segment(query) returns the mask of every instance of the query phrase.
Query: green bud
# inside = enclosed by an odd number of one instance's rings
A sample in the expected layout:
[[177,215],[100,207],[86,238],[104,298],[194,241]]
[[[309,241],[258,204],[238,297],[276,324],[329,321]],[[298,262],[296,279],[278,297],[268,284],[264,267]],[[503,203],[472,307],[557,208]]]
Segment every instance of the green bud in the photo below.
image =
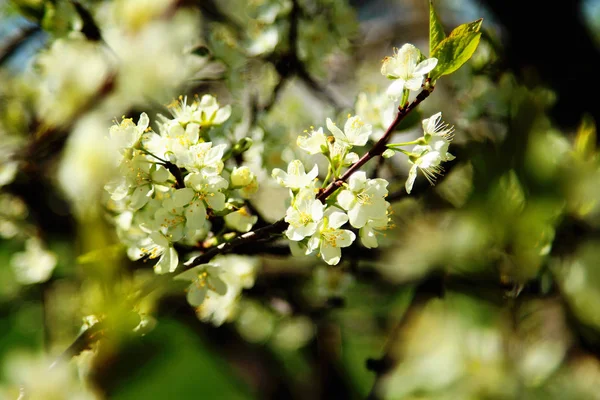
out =
[[241,139],[236,143],[232,149],[232,155],[235,156],[239,155],[250,149],[253,143],[253,140],[249,138],[246,137]]
[[382,153],[382,157],[387,159],[393,157],[395,155],[395,151],[392,149],[387,149]]

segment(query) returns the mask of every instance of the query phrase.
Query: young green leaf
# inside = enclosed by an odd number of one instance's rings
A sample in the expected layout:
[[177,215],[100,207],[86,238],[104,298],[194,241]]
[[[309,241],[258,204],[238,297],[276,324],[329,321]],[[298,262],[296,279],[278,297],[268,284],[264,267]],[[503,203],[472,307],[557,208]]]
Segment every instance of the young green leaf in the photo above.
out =
[[596,148],[596,126],[593,118],[588,113],[583,118],[579,127],[575,140],[574,149],[576,154],[584,160],[589,160],[593,158]]
[[446,35],[440,20],[434,8],[432,0],[429,3],[429,24],[430,29],[429,38],[429,54],[431,58],[434,50],[438,45],[441,42],[446,38]]
[[454,29],[449,36],[440,42],[432,52],[432,57],[438,58],[438,63],[435,69],[431,72],[430,77],[433,82],[440,77],[452,73],[462,66],[465,62],[469,60],[475,51],[479,43],[481,35],[479,31],[483,19],[478,20],[470,23],[463,24]]

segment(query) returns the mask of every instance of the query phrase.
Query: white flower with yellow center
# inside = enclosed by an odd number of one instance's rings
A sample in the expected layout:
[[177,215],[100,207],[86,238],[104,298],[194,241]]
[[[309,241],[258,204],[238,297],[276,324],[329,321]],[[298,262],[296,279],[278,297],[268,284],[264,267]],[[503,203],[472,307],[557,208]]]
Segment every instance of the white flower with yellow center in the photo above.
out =
[[248,185],[252,183],[252,182],[256,177],[255,175],[248,166],[244,166],[240,167],[235,167],[231,173],[230,179],[232,187],[237,188],[243,187]]
[[213,125],[219,125],[226,121],[231,116],[231,106],[220,107],[215,97],[207,94],[201,97],[199,101],[197,100],[188,105],[187,102],[187,97],[181,97],[176,101],[169,105],[169,110],[175,119],[175,121],[184,126],[191,122],[200,125],[200,127],[205,127]]
[[203,127],[223,124],[231,116],[231,104],[221,108],[214,96],[206,94],[202,96],[197,106],[197,110],[193,112],[193,117],[194,121],[199,123]]
[[199,172],[201,171],[208,174],[220,174],[224,165],[222,160],[226,146],[224,143],[213,147],[212,142],[205,142],[194,145],[189,148],[189,158],[185,164],[185,168],[191,171]]
[[430,58],[419,62],[422,56],[420,51],[413,44],[405,44],[398,50],[395,49],[395,54],[391,57],[386,57],[383,61],[381,72],[384,76],[395,81],[387,88],[387,93],[389,97],[395,100],[402,96],[404,89],[408,89],[414,91],[419,90],[422,84],[424,76],[433,70],[439,61],[435,58]]
[[318,167],[316,164],[309,173],[306,173],[303,163],[299,160],[294,160],[288,164],[287,173],[279,168],[274,169],[271,176],[282,186],[294,189],[300,189],[314,186],[314,182],[318,175]]
[[188,303],[194,307],[198,307],[202,305],[206,298],[209,290],[220,295],[224,295],[228,290],[227,286],[220,277],[222,270],[220,267],[209,264],[203,264],[192,268],[176,276],[174,279],[179,280],[192,281],[186,292],[187,292],[186,296]]
[[184,206],[188,204],[189,200],[185,189],[180,189],[174,191],[162,201],[162,206],[155,212],[153,224],[149,225],[145,230],[152,231],[158,231],[165,235],[171,242],[176,242],[180,240],[185,236],[187,223],[186,219]]
[[181,197],[176,200],[180,200],[179,204],[186,204],[185,214],[187,221],[186,227],[193,230],[205,228],[207,216],[207,207],[216,211],[222,211],[225,207],[226,196],[220,191],[228,187],[228,181],[218,175],[211,175],[203,173],[191,173],[185,177],[186,188],[176,191],[181,193]]
[[409,163],[413,164],[409,172],[407,180],[405,184],[406,191],[410,194],[417,175],[417,170],[421,170],[432,186],[436,180],[438,175],[442,173],[443,169],[440,164],[442,160],[441,152],[433,151],[425,151],[422,155],[409,157]]
[[302,189],[293,200],[292,206],[287,209],[285,220],[289,225],[286,231],[286,236],[293,241],[299,241],[314,234],[317,228],[318,223],[322,220],[325,205],[315,198],[315,192],[311,189]]
[[357,236],[351,231],[339,228],[348,221],[348,216],[337,207],[332,207],[327,210],[323,219],[319,224],[316,231],[309,240],[307,246],[308,253],[318,250],[320,256],[327,264],[332,265],[338,264],[341,258],[341,248],[350,246]]
[[452,161],[455,157],[447,151],[454,136],[454,127],[449,126],[448,124],[441,120],[441,111],[428,118],[423,120],[422,123],[424,134],[425,144],[422,146],[416,146],[413,150],[414,153],[418,153],[424,150],[434,152],[438,152],[440,155],[441,161]]
[[137,210],[146,205],[155,192],[156,185],[165,187],[170,186],[168,182],[172,176],[164,167],[155,163],[150,161],[145,155],[137,154],[131,159],[124,159],[120,167],[122,176],[106,184],[105,188],[111,195],[111,199],[115,201],[125,200],[128,207],[133,210]]
[[373,128],[371,139],[376,141],[380,139],[393,121],[397,112],[396,104],[384,93],[372,91],[359,93],[355,106],[357,115],[360,115],[366,123],[370,123]]
[[363,146],[367,143],[372,131],[372,125],[364,123],[359,116],[352,116],[348,115],[348,118],[344,126],[344,131],[340,130],[329,117],[326,122],[327,127],[333,135],[337,143],[347,147],[358,146]]
[[373,219],[369,219],[363,227],[359,231],[359,235],[362,243],[365,247],[370,248],[377,248],[378,244],[377,235],[382,235],[382,232],[388,229],[390,220],[387,215],[380,218]]
[[154,271],[158,274],[162,274],[172,272],[177,268],[179,262],[178,253],[174,248],[171,240],[170,240],[163,234],[157,231],[155,231],[150,233],[149,240],[147,241],[145,246],[139,249],[142,255],[147,255],[150,259],[159,258],[158,262],[154,266]]
[[251,287],[254,285],[256,273],[260,265],[257,258],[235,255],[221,255],[214,258],[210,263],[219,267],[221,271],[220,278],[227,286],[225,293],[219,292],[209,294],[201,305],[197,307],[196,312],[197,316],[203,321],[210,321],[213,325],[218,326],[235,318],[239,308],[239,301],[243,290]]
[[[184,167],[190,163],[190,148],[198,143],[200,137],[199,133],[200,125],[197,123],[188,123],[185,127],[176,120],[165,120],[159,125],[162,138],[160,141],[162,148],[158,153],[161,158],[165,158],[174,163],[180,167]],[[158,116],[164,119],[164,116]]]
[[311,130],[311,132],[306,131],[304,132],[308,134],[305,136],[299,136],[297,139],[297,146],[312,155],[327,152],[328,146],[327,138],[323,132],[323,130],[321,127],[317,130]]
[[369,219],[374,219],[383,218],[386,214],[388,204],[384,199],[388,193],[387,189],[388,183],[386,180],[380,178],[374,179],[367,179],[365,171],[358,171],[349,178],[347,189],[340,192],[337,198],[338,204],[344,209],[348,211],[349,220],[351,225],[356,228],[360,228],[364,226]]
[[109,132],[111,138],[115,143],[120,152],[124,153],[129,149],[136,146],[142,135],[145,132],[149,125],[149,119],[147,113],[142,113],[136,125],[131,118],[123,118],[120,124],[115,124],[110,127]]
[[234,229],[239,232],[245,233],[251,230],[253,225],[258,221],[258,217],[255,215],[251,215],[247,207],[243,207],[237,210],[226,215],[224,218],[226,224],[229,228]]
[[416,145],[412,150],[413,155],[409,157],[409,161],[412,165],[405,186],[408,194],[411,192],[417,174],[417,170],[420,169],[431,184],[433,185],[437,177],[443,170],[440,163],[456,159],[453,155],[448,152],[449,145],[454,136],[454,128],[445,123],[441,119],[441,113],[438,113],[422,121],[424,133],[423,144]]

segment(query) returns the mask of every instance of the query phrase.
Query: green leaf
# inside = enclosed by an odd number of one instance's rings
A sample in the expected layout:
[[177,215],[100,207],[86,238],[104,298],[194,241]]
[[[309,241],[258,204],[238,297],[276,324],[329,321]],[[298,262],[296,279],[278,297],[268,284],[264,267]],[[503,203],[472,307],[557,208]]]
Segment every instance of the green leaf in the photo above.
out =
[[446,37],[443,27],[439,18],[434,8],[432,0],[429,3],[429,26],[430,30],[429,35],[429,54],[432,58],[433,51]]
[[469,23],[463,24],[453,30],[450,35],[439,43],[432,53],[432,57],[438,58],[438,63],[436,67],[430,74],[430,78],[434,81],[440,77],[454,72],[462,66],[465,62],[469,60],[475,51],[479,43],[481,35],[479,31],[482,23],[482,19]]
[[450,37],[455,36],[460,36],[469,33],[479,32],[482,25],[483,19],[484,18],[481,18],[477,20],[472,22],[463,24],[457,27],[451,32]]
[[596,150],[596,126],[593,118],[589,114],[585,114],[578,129],[574,146],[575,153],[584,160],[589,160],[593,158]]
[[115,244],[102,248],[93,250],[81,255],[77,257],[77,264],[86,264],[109,260],[113,260],[118,258],[122,256],[124,249],[123,245],[119,244]]

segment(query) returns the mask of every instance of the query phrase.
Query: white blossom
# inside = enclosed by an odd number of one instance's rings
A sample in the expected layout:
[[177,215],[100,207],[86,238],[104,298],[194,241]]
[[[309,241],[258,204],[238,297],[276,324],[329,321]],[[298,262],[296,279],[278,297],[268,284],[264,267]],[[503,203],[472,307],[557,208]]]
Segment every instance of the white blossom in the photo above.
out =
[[371,124],[373,128],[371,135],[371,140],[379,140],[393,121],[397,110],[396,104],[384,93],[374,92],[362,92],[358,95],[355,107],[356,107],[356,113],[367,123]]
[[455,157],[447,151],[450,143],[453,138],[454,127],[450,127],[441,120],[441,113],[438,113],[422,121],[424,132],[424,144],[415,145],[411,152],[413,156],[409,157],[409,161],[412,165],[405,186],[408,194],[411,192],[417,174],[417,170],[420,169],[431,184],[434,183],[437,177],[443,170],[440,163],[453,160]]
[[227,285],[221,280],[220,275],[222,271],[220,267],[210,264],[202,264],[185,271],[174,278],[176,280],[182,280],[191,281],[190,285],[186,291],[187,293],[186,297],[189,304],[195,307],[200,306],[204,301],[209,290],[219,294],[225,294],[227,291]]
[[149,125],[149,119],[147,113],[142,113],[136,125],[131,118],[123,118],[121,123],[112,125],[109,130],[110,137],[115,143],[118,149],[124,154],[129,149],[136,146],[144,132],[145,132]]
[[174,271],[177,268],[179,261],[178,253],[174,248],[171,241],[162,233],[156,231],[150,233],[149,240],[147,242],[147,246],[140,249],[143,255],[148,255],[150,259],[159,258],[158,262],[154,266],[154,271],[159,274],[169,273]]
[[337,197],[338,204],[344,209],[348,211],[349,220],[351,225],[356,228],[360,228],[364,226],[369,219],[376,219],[384,217],[389,204],[384,200],[388,193],[387,189],[388,183],[386,180],[380,178],[374,179],[367,179],[365,171],[358,171],[349,178],[348,185],[348,189],[342,190]]
[[435,151],[427,151],[421,155],[417,157],[413,160],[409,157],[409,161],[412,165],[409,171],[408,177],[405,186],[407,193],[410,193],[417,175],[417,170],[421,170],[430,183],[433,184],[437,178],[441,173],[443,169],[440,165],[442,158],[440,153]]
[[297,146],[312,155],[327,152],[328,146],[327,138],[323,132],[323,128],[321,127],[315,131],[314,129],[310,132],[304,131],[309,134],[306,136],[299,136],[297,139]]
[[254,258],[236,255],[226,255],[217,257],[211,262],[221,267],[223,271],[221,277],[227,286],[227,292],[223,295],[210,295],[201,306],[197,308],[197,314],[200,319],[204,321],[211,321],[214,325],[218,326],[232,319],[237,315],[239,299],[243,289],[251,288],[254,285],[256,273],[259,266],[258,260]]
[[272,25],[267,28],[257,29],[256,34],[247,49],[248,56],[257,56],[262,54],[269,53],[273,51],[277,45],[279,41],[279,30],[277,25]]
[[438,112],[431,117],[423,120],[422,124],[424,132],[425,146],[415,146],[414,152],[419,152],[426,150],[440,153],[441,161],[452,161],[455,157],[448,152],[448,148],[454,136],[454,128],[450,126],[441,120],[441,112]]
[[360,238],[363,245],[368,248],[377,248],[378,244],[377,235],[382,234],[382,231],[388,229],[389,222],[389,218],[386,214],[384,217],[373,219],[369,219],[361,229],[360,227],[359,234]]
[[329,117],[326,122],[327,127],[333,135],[337,143],[341,144],[347,147],[358,146],[363,146],[367,143],[372,131],[372,126],[363,122],[359,116],[349,116],[344,126],[344,131],[340,130]]
[[218,175],[210,175],[202,172],[200,173],[190,173],[185,178],[185,183],[187,187],[181,190],[185,195],[187,206],[185,213],[187,220],[187,226],[192,229],[203,229],[206,223],[207,213],[207,208],[219,211],[225,209],[226,195],[220,191],[228,187],[228,181]]
[[105,185],[105,189],[111,194],[111,198],[116,201],[125,200],[129,208],[133,210],[139,209],[145,205],[154,193],[156,184],[164,187],[169,186],[168,180],[173,176],[162,166],[150,161],[144,154],[137,154],[131,159],[123,159],[120,168],[122,175],[118,178],[109,182]]
[[194,114],[194,120],[198,122],[203,127],[223,124],[231,116],[231,105],[228,105],[221,107],[214,96],[208,95],[203,95],[198,103],[197,110]]
[[300,189],[314,186],[314,181],[318,175],[318,167],[316,164],[310,172],[306,173],[303,163],[299,160],[293,160],[288,164],[287,173],[278,168],[273,170],[272,175],[280,185],[293,189]]
[[255,174],[252,172],[248,166],[238,167],[234,168],[231,174],[230,179],[231,183],[233,187],[243,187],[248,185],[252,183],[256,178]]
[[250,214],[247,207],[243,207],[235,211],[228,214],[224,217],[225,222],[228,227],[234,229],[239,232],[245,233],[251,230],[253,225],[258,221],[258,216]]
[[35,237],[31,237],[26,242],[25,247],[25,251],[16,253],[12,256],[11,263],[17,281],[22,284],[33,284],[47,281],[50,277],[57,263],[57,258],[55,254],[45,249],[39,239]]
[[350,246],[357,236],[351,231],[339,228],[348,221],[348,216],[335,206],[327,209],[325,216],[318,226],[317,230],[309,240],[307,247],[307,252],[313,252],[318,249],[318,254],[327,264],[332,265],[338,264],[341,258],[341,248]]
[[198,172],[203,171],[204,173],[217,175],[221,173],[223,169],[223,163],[222,159],[225,151],[226,145],[222,144],[213,147],[212,142],[203,142],[190,147],[189,150],[190,159],[185,165],[186,168],[192,171]]
[[314,234],[317,228],[318,223],[322,220],[325,205],[321,201],[316,199],[314,190],[310,189],[303,189],[295,197],[291,206],[287,209],[285,221],[289,223],[288,227],[286,231],[286,236],[293,241],[299,241]]
[[389,97],[395,100],[402,96],[404,89],[408,89],[414,91],[419,90],[422,84],[424,76],[434,69],[438,61],[436,58],[430,58],[419,62],[422,56],[420,51],[413,44],[405,44],[398,50],[395,49],[395,54],[391,57],[386,57],[381,68],[381,73],[389,79],[395,80],[387,89],[387,93]]

